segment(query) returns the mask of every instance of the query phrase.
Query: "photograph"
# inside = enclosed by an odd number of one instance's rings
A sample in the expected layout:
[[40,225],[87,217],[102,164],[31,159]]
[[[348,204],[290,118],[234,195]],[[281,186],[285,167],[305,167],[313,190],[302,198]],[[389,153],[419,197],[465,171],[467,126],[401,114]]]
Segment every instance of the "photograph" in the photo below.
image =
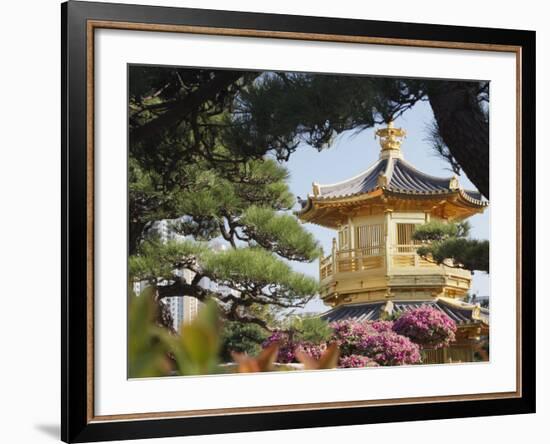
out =
[[490,361],[490,253],[491,215],[489,177],[490,80],[376,76],[339,73],[257,70],[127,63],[127,277],[128,284],[127,351],[127,378],[176,377],[249,373],[357,369],[369,372],[379,367],[399,366],[404,377],[413,365],[487,365]]
[[545,205],[550,151],[542,146],[549,107],[550,28],[542,7],[532,0],[509,8],[471,0],[445,5],[434,0],[396,1],[389,7],[354,1],[136,0],[32,0],[6,3],[3,27],[3,117],[2,242],[4,279],[1,444],[132,442],[203,444],[327,444],[370,441],[413,444],[464,444],[465,439],[498,444],[521,443],[528,436],[544,436],[550,420],[549,352],[550,328],[546,328],[545,265],[550,266],[550,205]]

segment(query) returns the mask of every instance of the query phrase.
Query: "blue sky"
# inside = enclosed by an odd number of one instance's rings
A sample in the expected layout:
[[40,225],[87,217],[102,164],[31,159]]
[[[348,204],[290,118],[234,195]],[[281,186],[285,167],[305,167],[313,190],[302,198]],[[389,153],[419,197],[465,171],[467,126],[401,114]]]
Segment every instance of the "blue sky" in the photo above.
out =
[[[320,152],[308,145],[300,146],[285,165],[290,173],[289,186],[294,195],[304,198],[311,192],[313,181],[323,184],[334,183],[354,176],[371,166],[378,158],[380,149],[378,141],[373,138],[376,128],[357,132],[347,132],[340,135],[329,148]],[[436,155],[428,142],[428,127],[433,121],[433,115],[429,102],[420,102],[395,121],[395,126],[406,130],[407,136],[401,147],[405,159],[422,171],[440,177],[451,177],[453,174],[447,162]],[[489,233],[490,207],[482,214],[469,218],[472,228],[470,236],[481,239],[489,239]],[[332,239],[336,232],[313,224],[304,224],[305,228],[312,233],[321,244],[325,252],[330,251]],[[488,273],[475,272],[471,292],[483,296],[490,295],[490,281]],[[292,267],[296,270],[318,278],[318,261],[308,264],[291,262]],[[317,298],[308,304],[305,311],[323,311],[328,308]],[[469,189],[477,189],[462,172],[458,179],[462,187]]]

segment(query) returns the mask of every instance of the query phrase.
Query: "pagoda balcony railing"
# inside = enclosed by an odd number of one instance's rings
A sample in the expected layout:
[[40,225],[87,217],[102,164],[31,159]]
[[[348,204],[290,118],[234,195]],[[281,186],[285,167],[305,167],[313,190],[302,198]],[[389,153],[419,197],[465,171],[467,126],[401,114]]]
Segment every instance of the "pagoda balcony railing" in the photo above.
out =
[[[384,265],[385,246],[371,246],[366,248],[333,250],[332,254],[326,257],[321,258],[320,263],[320,279],[322,280],[336,273],[345,272],[365,271],[380,268]],[[417,249],[421,246],[417,244],[399,244],[391,246],[390,250],[392,265],[399,268],[406,267],[435,267],[434,263],[418,256]]]
[[332,255],[329,255],[329,256],[321,258],[320,261],[320,279],[322,280],[333,274],[334,270],[334,263]]
[[[425,268],[433,268],[440,267],[431,258],[431,256],[427,258],[422,257],[417,254],[417,250],[422,245],[418,244],[399,244],[393,246],[390,250],[390,254],[392,259],[391,266],[398,268],[416,267]],[[447,272],[451,274],[467,276],[469,275],[469,271],[454,267],[453,261],[447,258],[443,263],[449,266],[444,268]]]
[[[385,246],[373,246],[371,247],[352,249],[344,249],[340,250],[334,249],[331,255],[320,258],[319,271],[321,281],[337,273],[356,272],[372,270],[384,267],[385,251]],[[421,257],[417,254],[417,249],[421,246],[418,244],[398,244],[390,247],[390,267],[400,269],[406,269],[411,267],[428,268],[433,268],[440,267],[433,260]],[[452,266],[453,264],[448,262],[449,268],[444,267],[448,273],[455,275],[460,275],[469,276],[469,272]]]
[[392,265],[397,268],[410,267],[433,267],[433,263],[426,260],[417,255],[417,249],[421,246],[418,244],[398,244],[391,247]]
[[383,266],[384,250],[383,246],[365,247],[364,248],[335,250],[331,255],[320,259],[320,276],[321,280],[326,278],[337,272],[349,272],[362,271],[380,268]]
[[418,244],[396,244],[392,249],[392,253],[395,254],[416,254],[417,249],[421,246]]

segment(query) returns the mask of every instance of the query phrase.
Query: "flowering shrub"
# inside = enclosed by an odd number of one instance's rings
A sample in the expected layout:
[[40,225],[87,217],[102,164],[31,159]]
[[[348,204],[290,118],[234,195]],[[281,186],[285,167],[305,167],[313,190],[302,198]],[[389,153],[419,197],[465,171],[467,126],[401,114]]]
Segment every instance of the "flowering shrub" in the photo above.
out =
[[359,355],[355,355],[344,356],[339,359],[338,368],[354,368],[371,367],[378,366],[378,364],[370,358],[365,356]]
[[332,340],[339,344],[341,357],[341,366],[350,366],[361,367],[373,361],[378,365],[394,365],[413,364],[421,361],[418,345],[412,342],[407,338],[396,333],[392,330],[393,322],[387,321],[362,322],[350,320],[341,320],[330,324],[334,331]]
[[291,363],[298,362],[295,352],[298,349],[315,359],[319,359],[326,348],[326,344],[322,343],[318,345],[307,341],[295,341],[290,339],[288,333],[280,331],[276,331],[262,343],[262,349],[267,347],[275,342],[279,342],[279,351],[277,357],[277,362],[282,363]]
[[416,343],[425,348],[438,348],[447,346],[455,340],[456,324],[452,319],[442,312],[432,307],[427,306],[423,306],[419,308],[409,311],[400,316],[393,324],[393,331],[401,335],[406,336]]
[[406,337],[393,332],[383,332],[370,335],[363,340],[361,344],[362,353],[373,360],[380,365],[387,366],[413,364],[421,362],[420,350],[419,346]]
[[341,356],[346,356],[354,354],[360,354],[360,345],[373,331],[372,327],[367,322],[363,323],[352,320],[333,321],[330,326],[333,330],[333,335],[330,342],[336,342],[339,346]]
[[[385,366],[415,364],[421,362],[420,347],[431,347],[436,348],[446,346],[455,339],[456,325],[448,316],[438,310],[428,306],[423,306],[405,313],[395,321],[364,321],[344,320],[331,322],[332,335],[328,342],[338,343],[340,354],[338,366],[342,368],[354,368],[379,365]],[[276,331],[261,346],[265,348],[275,342],[279,342],[279,349],[277,361],[281,363],[289,363],[298,362],[295,351],[299,350],[318,360],[327,346],[327,342],[319,342],[305,341],[298,335],[290,335],[286,332]]]
[[393,322],[391,321],[378,320],[370,323],[370,325],[375,331],[380,333],[392,331],[393,326]]

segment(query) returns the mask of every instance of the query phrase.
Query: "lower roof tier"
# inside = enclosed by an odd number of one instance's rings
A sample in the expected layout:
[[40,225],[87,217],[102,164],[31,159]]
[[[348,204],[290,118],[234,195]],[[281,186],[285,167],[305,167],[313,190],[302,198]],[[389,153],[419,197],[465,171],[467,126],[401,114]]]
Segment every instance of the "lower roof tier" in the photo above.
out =
[[321,317],[329,322],[345,320],[366,321],[373,321],[383,319],[388,316],[399,315],[405,312],[424,306],[430,306],[442,312],[451,318],[458,326],[462,325],[481,324],[488,326],[489,322],[489,310],[478,305],[471,304],[446,298],[442,297],[430,300],[414,301],[385,301],[368,303],[352,304],[346,304],[340,305],[322,314]]

